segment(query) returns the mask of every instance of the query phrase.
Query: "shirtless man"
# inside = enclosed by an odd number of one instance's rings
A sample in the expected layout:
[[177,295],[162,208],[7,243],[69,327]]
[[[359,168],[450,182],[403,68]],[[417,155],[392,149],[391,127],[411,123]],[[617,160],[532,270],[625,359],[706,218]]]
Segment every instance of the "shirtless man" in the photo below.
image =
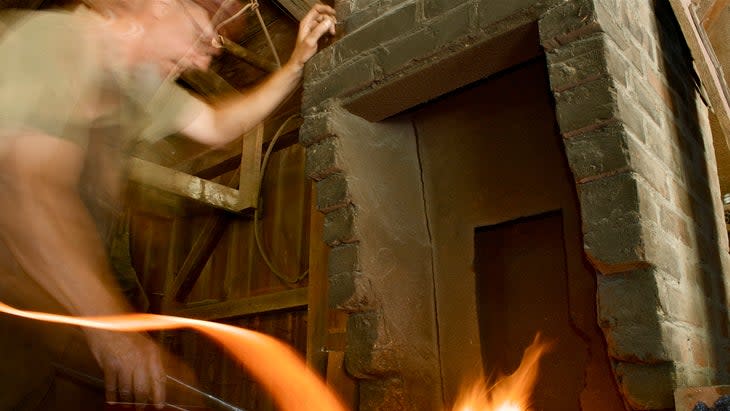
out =
[[[46,296],[52,296],[63,311],[79,316],[121,313],[130,309],[115,285],[97,227],[80,194],[80,180],[93,148],[101,137],[124,149],[139,138],[154,139],[179,131],[195,141],[210,145],[224,145],[263,121],[300,83],[304,64],[316,53],[318,40],[327,33],[334,34],[334,9],[318,4],[301,20],[295,48],[288,62],[251,91],[214,107],[196,100],[174,84],[173,79],[186,69],[208,69],[215,49],[210,46],[215,33],[206,10],[190,0],[116,0],[102,13],[33,12],[3,18],[5,29],[0,39],[0,140],[0,246],[0,269],[19,295],[23,286],[38,286]],[[108,400],[163,403],[165,376],[157,346],[144,335],[84,330],[91,351],[104,373]],[[47,300],[27,308],[51,308]]]

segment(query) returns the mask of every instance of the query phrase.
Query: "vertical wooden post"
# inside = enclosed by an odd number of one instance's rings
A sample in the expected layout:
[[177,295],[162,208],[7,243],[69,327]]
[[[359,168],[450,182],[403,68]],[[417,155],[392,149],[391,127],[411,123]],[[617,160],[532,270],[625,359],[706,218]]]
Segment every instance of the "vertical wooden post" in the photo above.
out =
[[244,135],[242,143],[242,152],[240,170],[239,189],[239,202],[238,207],[240,211],[249,208],[257,208],[258,194],[261,175],[261,163],[264,129],[263,122],[255,127],[255,129]]
[[327,264],[329,248],[322,240],[322,232],[324,221],[324,215],[317,210],[316,201],[316,186],[313,186],[311,192],[310,212],[309,257],[309,286],[307,328],[307,347],[306,358],[308,365],[325,377],[327,365],[327,353],[325,349],[327,333],[328,306],[327,299]]

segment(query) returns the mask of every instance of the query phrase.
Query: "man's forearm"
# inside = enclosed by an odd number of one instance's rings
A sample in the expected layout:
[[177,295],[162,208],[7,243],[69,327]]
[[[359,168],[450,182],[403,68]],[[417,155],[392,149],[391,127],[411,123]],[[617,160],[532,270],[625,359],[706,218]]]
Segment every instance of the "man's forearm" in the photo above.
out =
[[203,109],[191,123],[185,124],[182,132],[196,141],[211,145],[222,145],[239,137],[263,121],[295,90],[301,79],[304,65],[317,52],[319,40],[327,33],[335,35],[336,13],[332,7],[317,2],[301,20],[294,49],[285,65],[252,90],[241,96],[232,99],[213,109]]
[[302,68],[294,64],[286,64],[280,69],[273,73],[260,84],[243,94],[232,97],[213,107],[209,112],[202,115],[182,132],[200,143],[211,145],[222,145],[234,140],[247,132],[266,119],[296,88],[301,80]]
[[[220,123],[224,133],[235,138],[254,127],[268,117],[296,88],[301,80],[302,74],[302,68],[291,65],[286,65],[272,74],[260,84],[248,92],[238,97],[233,98],[216,109],[217,119]],[[247,119],[245,123],[241,123],[240,119]]]

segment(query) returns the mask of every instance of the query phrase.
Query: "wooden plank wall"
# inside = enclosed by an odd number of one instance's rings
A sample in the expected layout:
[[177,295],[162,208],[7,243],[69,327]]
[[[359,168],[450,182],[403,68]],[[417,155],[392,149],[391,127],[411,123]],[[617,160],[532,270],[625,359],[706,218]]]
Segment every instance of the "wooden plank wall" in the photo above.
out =
[[[263,182],[261,231],[265,250],[278,269],[291,278],[310,268],[313,272],[293,288],[275,277],[258,253],[254,241],[252,219],[239,217],[232,218],[186,301],[188,309],[202,313],[202,307],[210,307],[219,314],[224,311],[215,303],[228,302],[240,311],[242,298],[272,296],[275,301],[284,301],[280,293],[300,289],[307,305],[273,312],[227,318],[222,321],[260,331],[282,339],[295,347],[341,396],[351,409],[357,409],[357,386],[344,370],[344,352],[346,344],[346,314],[327,308],[327,255],[329,249],[321,240],[323,217],[316,209],[312,184],[304,173],[305,150],[296,143],[296,134],[283,136],[272,156]],[[133,215],[133,258],[150,301],[151,311],[162,312],[165,304],[164,292],[181,267],[203,227],[216,215],[213,210],[185,205],[182,212],[174,210],[175,202],[155,194],[169,209],[156,213],[167,217],[157,217],[141,210]],[[271,400],[243,369],[209,341],[190,332],[161,334],[160,341],[189,364],[195,371],[203,388],[240,407],[251,410],[274,410]],[[283,62],[290,56],[296,35],[296,22],[285,16],[277,5],[268,1],[260,1],[260,10]],[[260,80],[266,73],[227,53],[214,60],[212,69],[237,90],[245,89]],[[242,31],[234,36],[244,46],[270,61],[274,60],[255,17],[249,15],[241,25]],[[177,167],[202,149],[185,140],[171,138],[163,142],[174,149],[161,145],[156,152],[170,167]],[[300,93],[296,93],[277,115],[286,117],[299,106]],[[229,179],[232,171],[213,180],[222,183]],[[281,123],[273,121],[274,130]]]
[[[273,152],[264,180],[262,217],[259,221],[263,245],[271,260],[282,273],[293,278],[301,274],[309,265],[310,240],[311,183],[304,174],[304,149],[296,143]],[[250,297],[272,295],[288,290],[307,287],[310,281],[306,277],[297,284],[286,284],[274,275],[260,256],[254,242],[253,221],[251,217],[233,217],[210,257],[186,301],[185,307],[198,309],[207,305]],[[150,312],[164,312],[163,302],[165,290],[181,267],[201,229],[214,214],[212,210],[208,213],[170,218],[137,211],[132,213],[132,258],[150,302]],[[179,356],[195,370],[201,386],[212,393],[246,409],[273,410],[271,402],[256,383],[215,344],[191,332],[172,332],[160,337],[164,345]],[[306,356],[307,340],[307,307],[303,306],[286,310],[225,319],[225,322],[257,330],[285,340]]]

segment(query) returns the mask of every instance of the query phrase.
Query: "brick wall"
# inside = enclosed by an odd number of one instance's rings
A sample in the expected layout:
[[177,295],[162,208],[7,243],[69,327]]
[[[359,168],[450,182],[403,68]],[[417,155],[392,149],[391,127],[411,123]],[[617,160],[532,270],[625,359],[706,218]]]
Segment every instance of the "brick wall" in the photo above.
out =
[[[345,36],[316,55],[306,66],[303,103],[305,114],[311,114],[327,100],[334,99],[344,104],[412,73],[433,66],[442,59],[474,48],[480,42],[534,21],[541,13],[559,0],[516,0],[508,1],[462,0],[339,0],[335,3]],[[436,93],[420,97],[427,100],[484,77],[478,68],[471,67],[472,73],[454,73],[450,76],[442,75],[439,79],[445,86]]]
[[360,380],[360,410],[430,410],[441,401],[434,301],[430,266],[431,248],[427,231],[415,136],[411,122],[393,122],[370,123],[337,107],[330,107],[325,119],[309,121],[301,134],[319,141],[308,147],[307,171],[317,182],[318,208],[326,213],[323,238],[332,248],[329,259],[329,306],[349,312],[347,347],[345,359],[347,371]]
[[558,120],[579,192],[587,256],[599,272],[598,300],[599,322],[604,331],[617,380],[629,405],[635,409],[672,408],[672,389],[676,386],[708,385],[728,381],[726,284],[722,277],[728,268],[728,244],[722,217],[715,159],[705,104],[695,89],[690,56],[667,2],[598,0],[570,2],[547,12],[540,21],[542,43],[546,49]]
[[[347,35],[315,56],[306,68],[303,103],[305,122],[299,137],[308,150],[308,174],[318,182],[318,208],[326,214],[324,238],[333,247],[330,263],[330,305],[349,312],[347,369],[361,380],[361,409],[431,409],[439,396],[437,345],[434,330],[425,325],[433,314],[427,275],[430,244],[421,242],[400,269],[406,287],[384,281],[382,263],[390,259],[362,237],[373,224],[390,251],[397,249],[404,235],[423,235],[422,205],[409,204],[412,215],[389,214],[385,219],[376,219],[371,207],[403,207],[401,187],[416,190],[405,194],[420,198],[412,148],[413,140],[402,124],[376,121],[496,72],[544,51],[509,48],[514,36],[533,36],[531,27],[539,22],[539,40],[546,54],[558,123],[579,194],[586,256],[596,269],[598,281],[598,321],[604,332],[617,383],[631,409],[671,409],[673,387],[727,383],[730,372],[728,357],[727,286],[723,278],[730,262],[706,107],[696,90],[689,55],[666,1],[638,0],[555,0],[551,1],[435,0],[338,0],[336,4]],[[405,157],[410,168],[398,175],[388,171],[388,162]],[[395,324],[390,319],[399,316],[426,319],[420,324]],[[419,361],[413,362],[407,345],[418,335]],[[390,300],[407,301],[423,297],[419,304],[397,305]],[[369,168],[366,159],[385,166]],[[425,394],[422,404],[408,402]],[[380,153],[383,144],[392,151]],[[406,332],[393,331],[406,325]]]

